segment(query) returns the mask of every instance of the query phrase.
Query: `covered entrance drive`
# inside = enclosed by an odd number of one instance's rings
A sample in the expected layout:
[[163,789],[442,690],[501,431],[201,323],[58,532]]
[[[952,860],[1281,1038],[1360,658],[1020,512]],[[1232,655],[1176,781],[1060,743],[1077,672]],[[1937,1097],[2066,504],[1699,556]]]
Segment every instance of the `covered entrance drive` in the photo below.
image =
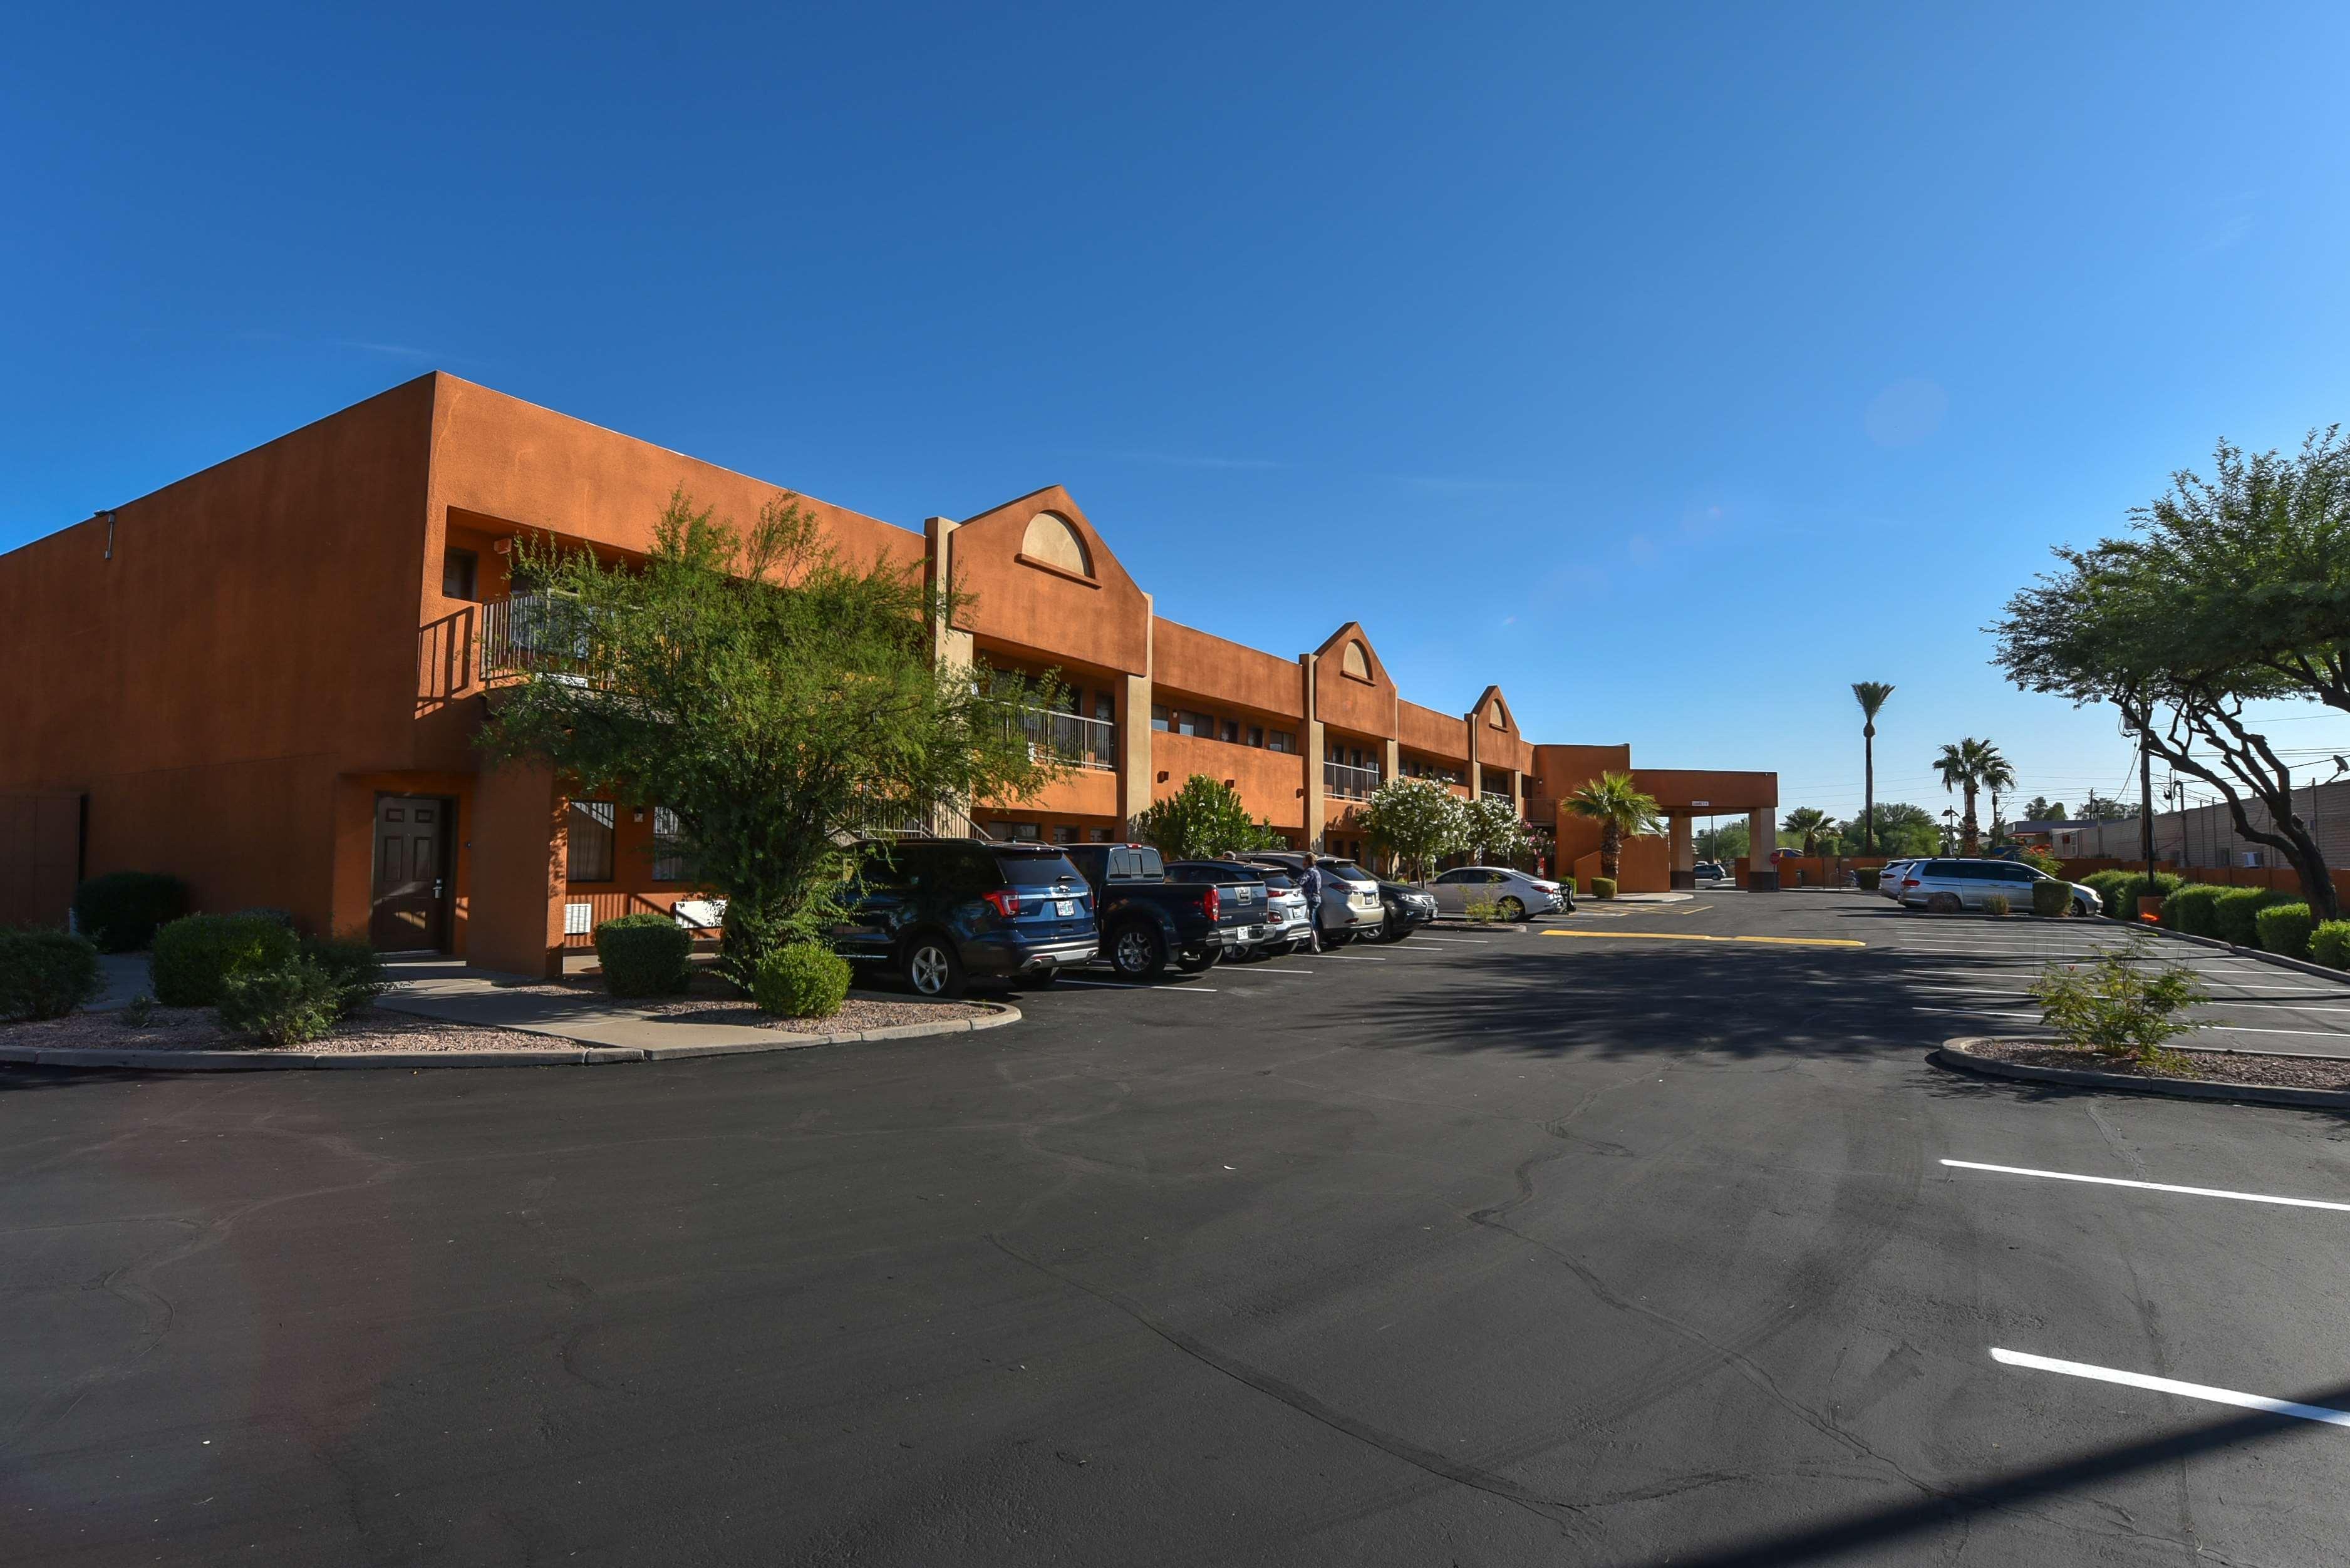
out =
[[1747,815],[1751,856],[1735,868],[1740,885],[1753,890],[1775,890],[1780,879],[1771,854],[1777,845],[1777,776],[1772,773],[1641,769],[1634,770],[1640,787],[1656,798],[1666,823],[1669,888],[1686,890],[1696,887],[1693,839],[1697,819]]
[[441,796],[380,794],[376,796],[372,888],[368,940],[385,951],[444,951],[450,945],[453,801]]

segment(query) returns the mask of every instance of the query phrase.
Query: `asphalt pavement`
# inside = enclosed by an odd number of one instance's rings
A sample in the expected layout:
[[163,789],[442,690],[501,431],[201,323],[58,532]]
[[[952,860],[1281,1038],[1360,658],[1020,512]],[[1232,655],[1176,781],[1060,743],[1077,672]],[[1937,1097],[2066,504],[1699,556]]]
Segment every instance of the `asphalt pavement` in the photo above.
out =
[[[2102,927],[1908,917],[1865,895],[1721,892],[1675,904],[1234,966],[1145,989],[1098,981],[1023,996],[1024,1023],[981,1034],[648,1066],[199,1076],[0,1068],[0,1263],[12,1331],[0,1337],[0,1561],[11,1563],[2305,1563],[2349,1559],[2350,1120],[2336,1115],[2044,1089],[1955,1075],[1925,1060],[1944,1036],[2028,1030],[2017,990],[2044,959],[2114,939]],[[2205,950],[2170,949],[2210,977],[2230,1044],[2349,1054],[2350,987]]]

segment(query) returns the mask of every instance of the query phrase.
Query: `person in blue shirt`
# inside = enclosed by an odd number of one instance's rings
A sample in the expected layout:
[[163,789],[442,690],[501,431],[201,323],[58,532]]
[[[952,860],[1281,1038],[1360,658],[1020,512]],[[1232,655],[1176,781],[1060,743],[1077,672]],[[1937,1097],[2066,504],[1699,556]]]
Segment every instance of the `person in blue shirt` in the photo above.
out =
[[1304,868],[1300,877],[1299,888],[1306,902],[1313,941],[1312,951],[1322,951],[1320,913],[1324,897],[1325,877],[1318,867],[1316,857],[1310,851],[1302,856]]

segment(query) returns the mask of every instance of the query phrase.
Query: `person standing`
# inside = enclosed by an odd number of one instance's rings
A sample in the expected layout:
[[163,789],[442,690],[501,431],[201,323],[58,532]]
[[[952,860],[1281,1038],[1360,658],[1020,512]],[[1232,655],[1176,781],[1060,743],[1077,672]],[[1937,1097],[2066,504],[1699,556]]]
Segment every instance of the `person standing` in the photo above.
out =
[[1310,950],[1318,953],[1322,950],[1321,909],[1324,897],[1325,878],[1318,867],[1316,856],[1310,851],[1304,854],[1299,887],[1306,903],[1313,945]]

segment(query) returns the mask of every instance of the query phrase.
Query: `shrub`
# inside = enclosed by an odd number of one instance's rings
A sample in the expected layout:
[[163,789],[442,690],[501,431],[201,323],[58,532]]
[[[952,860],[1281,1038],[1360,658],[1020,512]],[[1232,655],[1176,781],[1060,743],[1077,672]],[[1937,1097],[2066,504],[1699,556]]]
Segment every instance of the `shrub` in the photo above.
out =
[[211,1006],[221,1002],[224,982],[234,973],[286,965],[296,956],[296,940],[292,931],[265,916],[197,914],[170,921],[155,931],[150,966],[155,996],[165,1005],[181,1007]]
[[2295,959],[2306,959],[2314,925],[2314,914],[2304,902],[2279,902],[2260,909],[2254,919],[2260,948],[2268,952]]
[[94,998],[102,987],[98,947],[86,938],[58,930],[0,930],[0,1020],[29,1020],[62,1017]]
[[281,908],[267,906],[255,906],[234,911],[235,914],[267,919],[282,925],[289,930],[298,930],[296,919],[291,911]]
[[2282,895],[2265,888],[2227,888],[2214,900],[2214,936],[2237,946],[2256,947],[2260,945],[2257,919],[2262,909],[2285,900]]
[[330,977],[337,988],[340,1015],[347,1019],[367,1009],[389,986],[381,957],[368,941],[353,939],[321,939],[303,942],[301,954]]
[[1993,892],[1984,895],[1981,906],[1985,913],[1995,918],[2006,917],[2012,913],[2012,906],[2010,898],[2004,893]]
[[2156,872],[2150,882],[2143,872],[2115,869],[2092,874],[2082,882],[2099,894],[2106,918],[2135,924],[2137,917],[2137,902],[2141,896],[2166,898],[2181,885],[2181,877],[2170,873]]
[[134,1029],[143,1028],[151,1022],[157,1003],[152,996],[143,992],[128,1001],[119,1011],[119,1020],[124,1026]]
[[2030,988],[2041,1003],[2044,1023],[2071,1045],[2147,1064],[2158,1058],[2166,1042],[2199,1027],[2178,1015],[2205,999],[2188,967],[2175,963],[2152,970],[2151,940],[2141,934],[2131,938],[2124,949],[2109,950],[2086,967],[2051,962]]
[[850,984],[851,970],[849,962],[817,944],[802,942],[781,947],[765,955],[757,970],[754,988],[754,1002],[762,1011],[785,1017],[827,1017],[839,1011]]
[[1604,900],[1615,898],[1617,889],[1617,879],[1603,877],[1595,877],[1592,880],[1592,897],[1596,899]]
[[284,1047],[325,1038],[341,1015],[341,993],[336,977],[308,957],[292,956],[268,965],[240,969],[222,981],[218,1011],[221,1023],[233,1032],[273,1046]]
[[72,905],[76,928],[105,952],[136,951],[149,947],[159,926],[186,912],[187,887],[176,877],[156,873],[117,872],[83,881],[76,890]]
[[1464,899],[1463,911],[1465,918],[1476,924],[1490,924],[1500,918],[1501,910],[1498,902],[1489,898],[1472,897]]
[[2226,887],[2206,884],[2189,884],[2181,887],[2166,898],[2162,911],[2162,923],[2167,928],[2189,935],[2212,936],[2216,929],[2215,902],[2227,890]]
[[594,929],[594,943],[608,992],[616,996],[655,996],[682,992],[690,980],[691,934],[668,915],[641,911],[602,922]]
[[1856,868],[1854,873],[1856,887],[1863,891],[1877,891],[1882,874],[1882,868]]
[[2073,907],[2073,888],[2062,880],[2036,880],[2032,886],[2032,907],[2033,915],[2044,917],[2064,917],[2069,915]]
[[2312,932],[2308,946],[2309,956],[2315,961],[2334,968],[2350,970],[2350,920],[2333,920],[2317,925]]

